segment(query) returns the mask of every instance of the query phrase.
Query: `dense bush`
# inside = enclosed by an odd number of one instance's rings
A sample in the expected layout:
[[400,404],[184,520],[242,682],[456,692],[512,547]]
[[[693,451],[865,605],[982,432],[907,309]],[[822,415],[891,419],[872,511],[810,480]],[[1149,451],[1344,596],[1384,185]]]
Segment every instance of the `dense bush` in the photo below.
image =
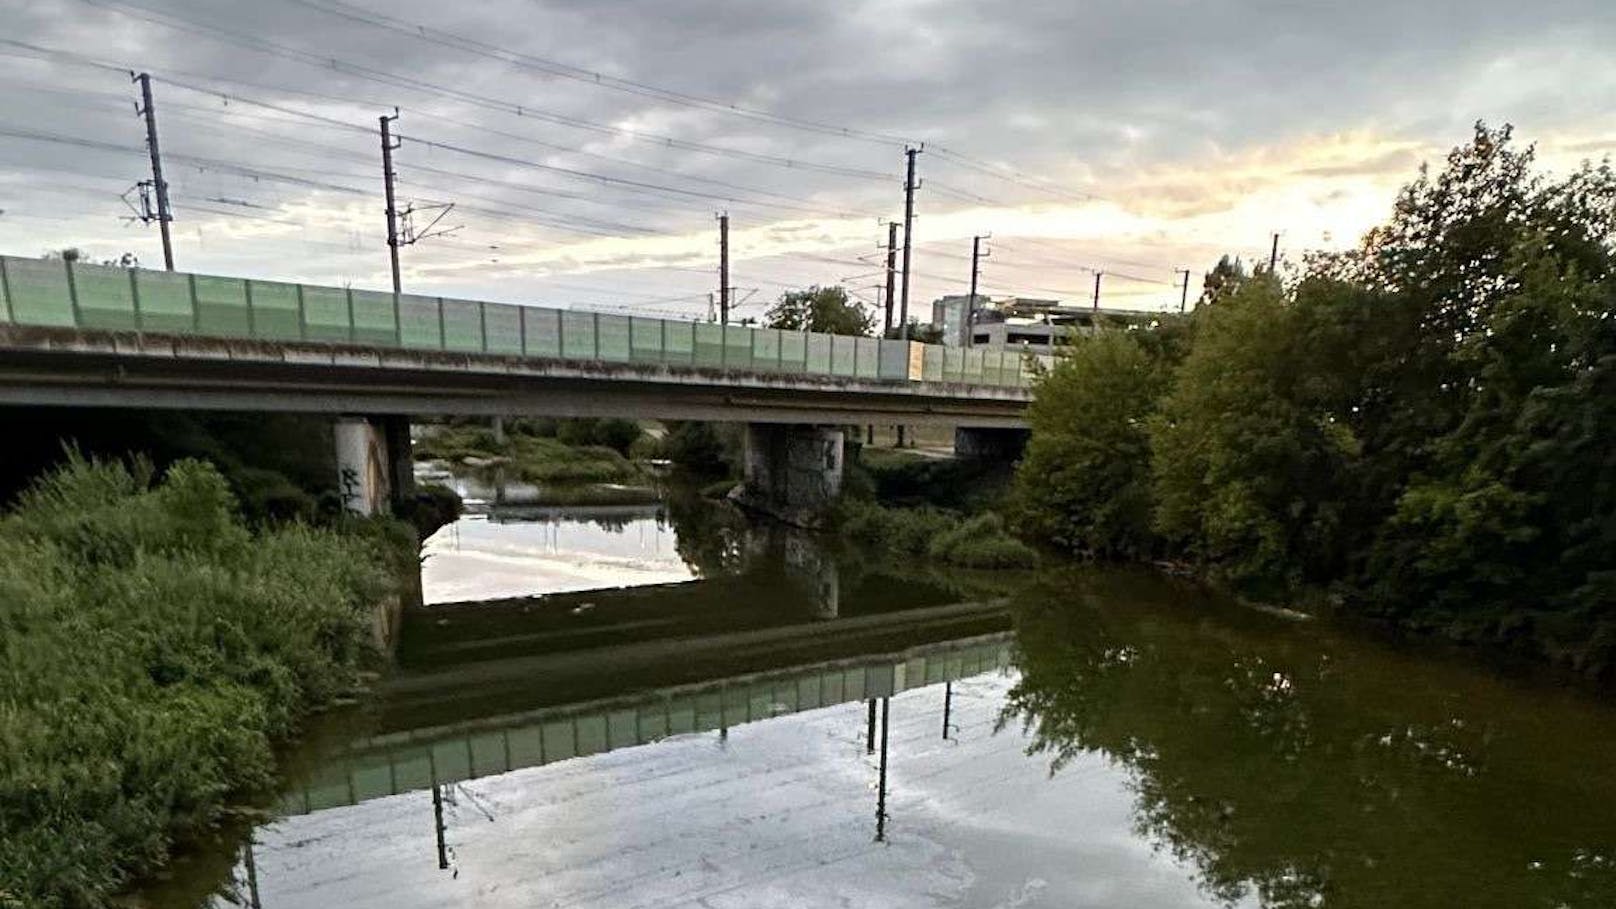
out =
[[1033,550],[1025,544],[1009,535],[1003,520],[997,513],[986,513],[959,523],[932,539],[928,547],[928,556],[945,563],[968,568],[997,568],[1029,567],[1036,564],[1037,558]]
[[[640,470],[615,448],[591,444],[574,444],[561,437],[553,438],[518,432],[508,425],[503,442],[496,438],[491,428],[485,425],[440,425],[415,442],[414,453],[417,460],[441,460],[455,465],[471,461],[507,461],[518,478],[534,483],[569,484],[619,482],[637,478]],[[595,438],[595,430],[591,428],[572,438]],[[629,424],[638,433],[638,425]],[[572,422],[562,422],[563,429]]]
[[[1348,609],[1461,639],[1528,647],[1594,674],[1616,670],[1616,446],[1616,201],[1616,175],[1609,166],[1585,167],[1558,181],[1534,174],[1532,152],[1514,147],[1509,131],[1478,127],[1473,142],[1454,150],[1441,171],[1423,172],[1402,192],[1390,220],[1350,253],[1313,257],[1288,287],[1269,274],[1219,267],[1189,327],[1187,353],[1150,359],[1114,336],[1083,342],[1042,382],[1016,503],[1024,527],[1060,545],[1104,556],[1143,557],[1155,552],[1194,561],[1248,591],[1270,597],[1328,589]],[[1141,351],[1159,343],[1150,333],[1134,334]]]
[[744,445],[740,427],[696,421],[667,421],[668,431],[663,444],[664,456],[673,461],[682,471],[698,477],[736,477],[740,476]]
[[908,507],[926,505],[971,513],[994,507],[1002,500],[1013,476],[1013,464],[1006,459],[940,458],[907,451],[860,446],[856,454],[849,454],[844,471],[844,484],[852,485],[854,494],[862,494],[866,488],[870,496],[883,503]]
[[954,513],[930,507],[908,508],[885,507],[868,501],[844,500],[838,507],[837,524],[842,536],[869,549],[897,555],[925,557],[960,567],[981,568],[1025,567],[1036,563],[1036,555],[1030,548],[1009,534],[1001,517],[990,512],[966,520]]
[[1103,334],[1077,346],[1040,384],[1029,417],[1036,430],[1031,436],[1012,492],[1012,506],[1024,531],[1075,553],[1108,558],[1146,558],[1159,549],[1152,523],[1150,449],[1146,423],[1171,375],[1160,357],[1153,354],[1134,333]]
[[295,524],[255,536],[245,529],[225,480],[208,464],[182,460],[157,484],[149,467],[77,461],[36,483],[0,522],[0,867],[0,904],[33,907],[102,906],[131,877],[152,871],[175,843],[217,822],[227,801],[272,783],[272,741],[290,734],[306,709],[354,687],[355,671],[371,650],[369,607],[390,591],[389,550],[377,536],[318,530]]
[[637,422],[621,419],[574,418],[559,421],[555,437],[565,444],[576,446],[598,446],[608,448],[626,457],[634,443],[644,433]]

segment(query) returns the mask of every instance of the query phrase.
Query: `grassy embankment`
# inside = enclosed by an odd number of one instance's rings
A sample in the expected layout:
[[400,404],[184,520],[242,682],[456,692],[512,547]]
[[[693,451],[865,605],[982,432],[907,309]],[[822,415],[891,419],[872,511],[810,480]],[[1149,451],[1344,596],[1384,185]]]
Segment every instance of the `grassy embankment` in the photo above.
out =
[[339,531],[294,524],[253,533],[240,518],[227,484],[213,467],[197,461],[176,462],[159,481],[150,467],[76,461],[32,485],[0,525],[0,906],[49,908],[106,906],[127,883],[157,869],[176,847],[226,820],[231,806],[274,783],[273,744],[295,734],[301,716],[358,688],[358,670],[372,656],[371,607],[392,592],[396,561],[413,557],[413,533],[392,534],[392,525],[356,524]]

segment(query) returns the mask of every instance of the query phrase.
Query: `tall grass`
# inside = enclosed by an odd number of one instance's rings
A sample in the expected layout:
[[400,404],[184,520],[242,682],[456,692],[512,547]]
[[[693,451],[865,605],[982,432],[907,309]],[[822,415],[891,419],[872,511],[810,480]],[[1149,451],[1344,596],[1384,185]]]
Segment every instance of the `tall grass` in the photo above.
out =
[[225,480],[209,464],[179,461],[159,481],[148,464],[125,465],[76,460],[36,483],[0,521],[0,905],[47,909],[104,906],[129,879],[154,871],[176,844],[218,822],[228,802],[273,782],[272,741],[289,735],[308,708],[354,687],[354,671],[370,653],[369,607],[390,590],[389,548],[378,537],[294,525],[253,535],[240,520]]

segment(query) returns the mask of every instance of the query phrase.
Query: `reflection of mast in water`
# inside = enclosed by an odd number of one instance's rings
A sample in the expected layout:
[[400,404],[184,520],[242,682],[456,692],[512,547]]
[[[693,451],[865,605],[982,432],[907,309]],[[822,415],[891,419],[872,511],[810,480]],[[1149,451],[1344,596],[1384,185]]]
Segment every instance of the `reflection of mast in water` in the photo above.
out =
[[443,817],[443,806],[441,788],[437,780],[434,754],[429,749],[428,757],[435,830],[438,866],[439,870],[446,870],[449,866],[445,838],[445,829]]
[[245,846],[244,861],[249,891],[250,909],[261,909],[261,905],[256,873],[254,850],[254,836],[251,832]]
[[877,703],[875,699],[868,699],[868,706],[866,738],[866,754],[873,754],[875,749],[876,715]]
[[881,737],[879,767],[878,798],[876,812],[876,830],[875,841],[885,842],[886,819],[888,741],[890,697],[882,697],[881,702]]

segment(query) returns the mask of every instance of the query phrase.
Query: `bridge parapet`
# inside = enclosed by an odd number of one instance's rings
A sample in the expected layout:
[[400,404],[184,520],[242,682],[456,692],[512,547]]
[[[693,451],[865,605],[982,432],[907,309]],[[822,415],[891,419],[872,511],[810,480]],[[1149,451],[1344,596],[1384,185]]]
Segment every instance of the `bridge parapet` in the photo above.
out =
[[93,265],[56,260],[0,257],[0,322],[22,326],[277,342],[296,342],[426,352],[432,351],[607,364],[639,364],[894,383],[950,383],[993,388],[1027,388],[1046,358],[1010,351],[954,348],[906,341],[809,333],[356,289]]

